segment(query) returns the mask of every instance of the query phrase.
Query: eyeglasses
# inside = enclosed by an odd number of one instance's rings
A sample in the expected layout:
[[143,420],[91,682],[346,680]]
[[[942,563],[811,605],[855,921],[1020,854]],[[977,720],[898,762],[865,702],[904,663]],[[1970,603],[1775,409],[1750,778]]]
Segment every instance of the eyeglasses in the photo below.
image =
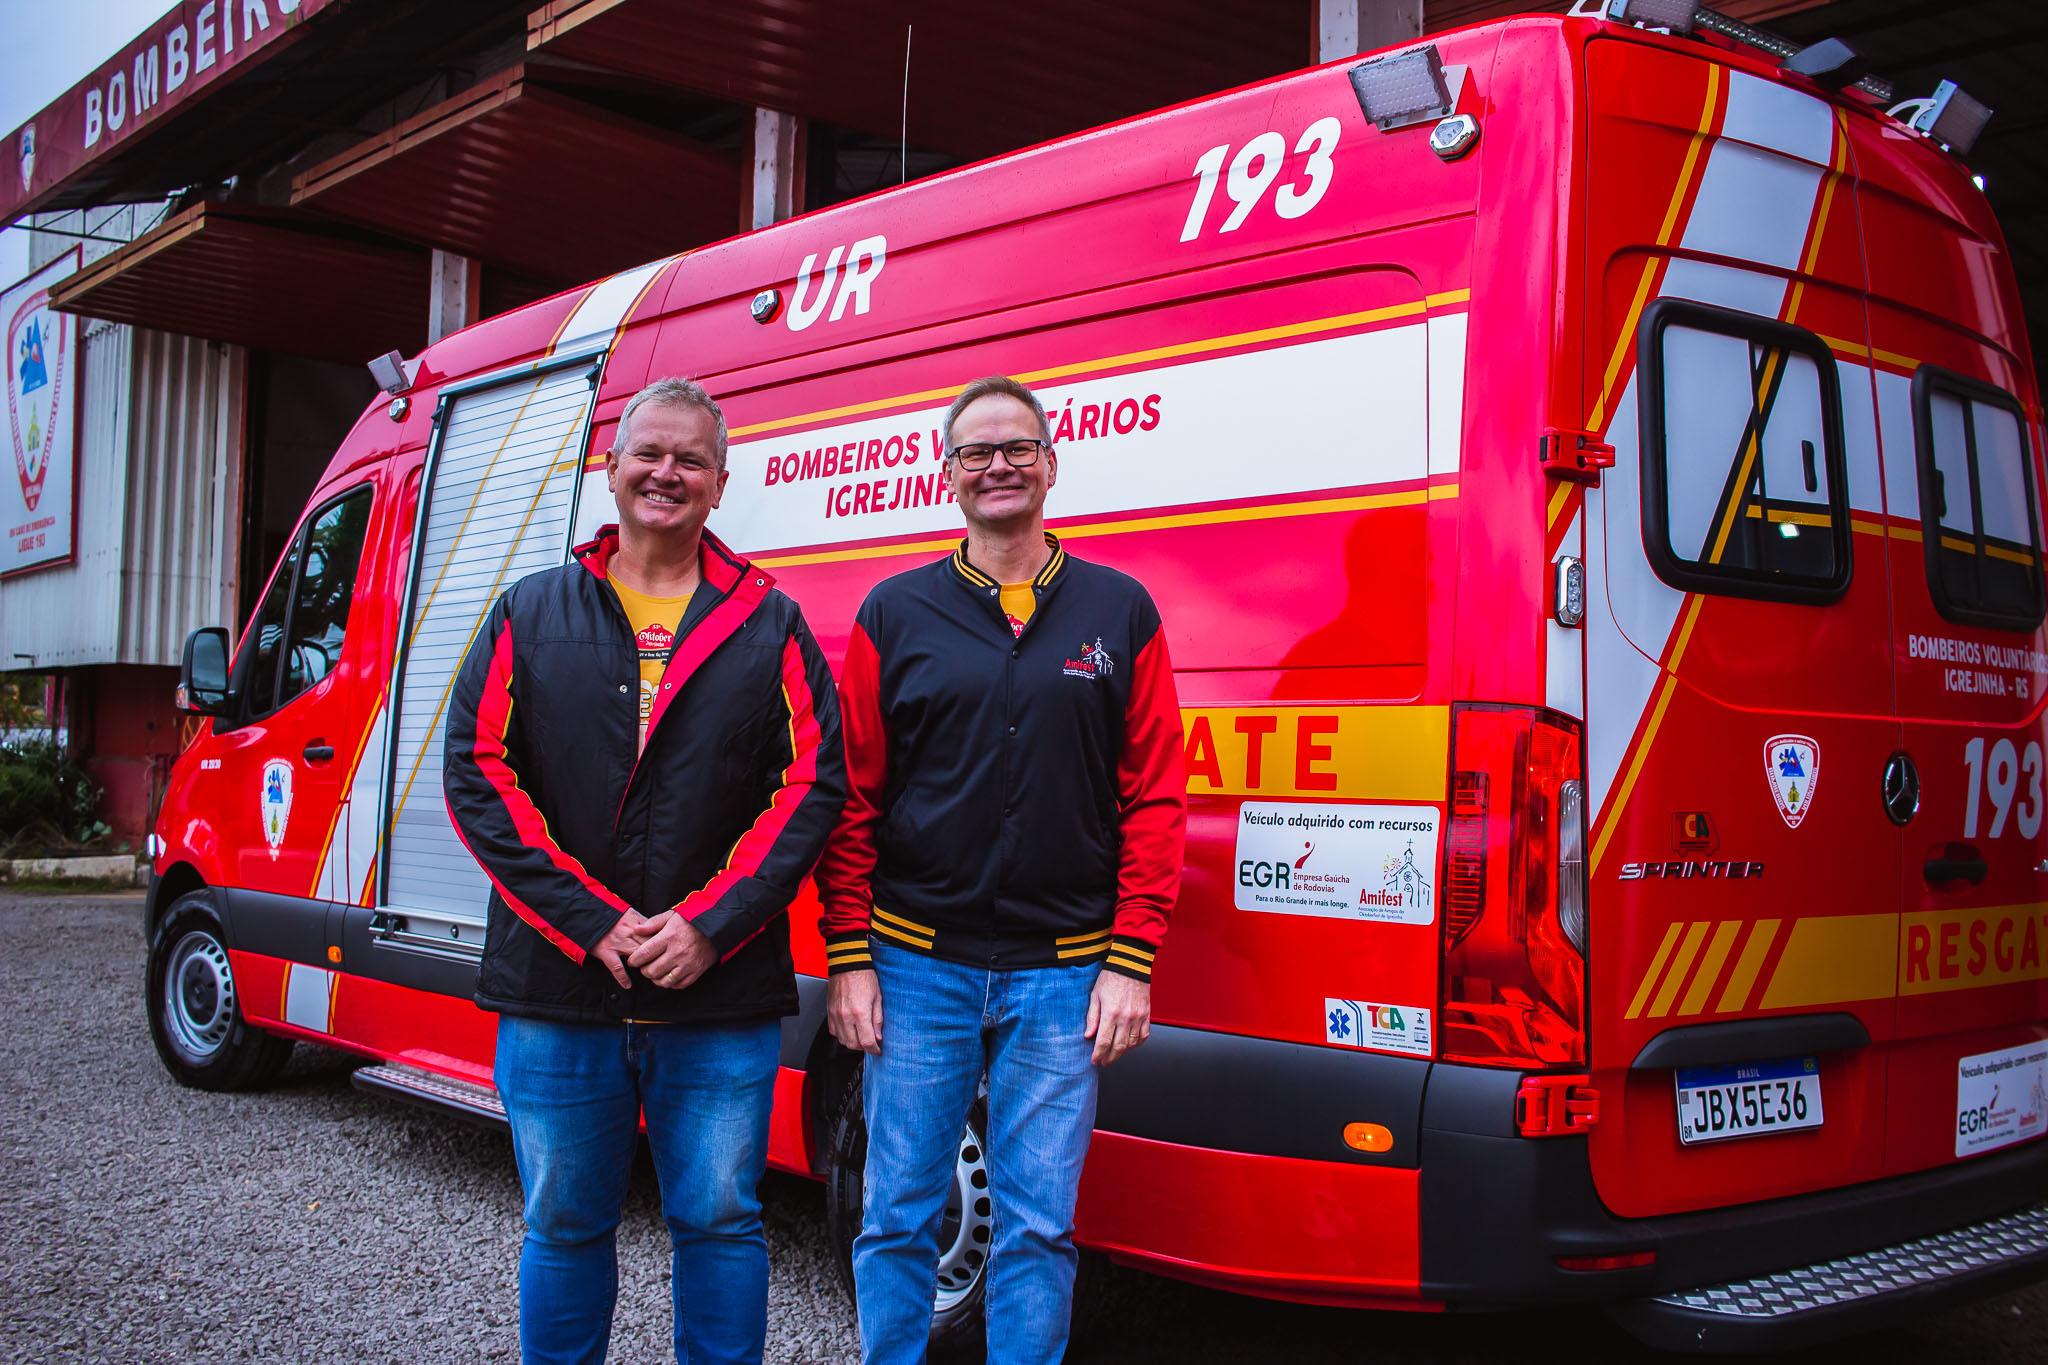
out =
[[979,443],[954,447],[948,454],[963,468],[970,471],[981,471],[990,466],[997,451],[1001,451],[1006,461],[1011,467],[1020,469],[1029,467],[1036,463],[1047,442],[1035,439],[1018,439],[997,444]]

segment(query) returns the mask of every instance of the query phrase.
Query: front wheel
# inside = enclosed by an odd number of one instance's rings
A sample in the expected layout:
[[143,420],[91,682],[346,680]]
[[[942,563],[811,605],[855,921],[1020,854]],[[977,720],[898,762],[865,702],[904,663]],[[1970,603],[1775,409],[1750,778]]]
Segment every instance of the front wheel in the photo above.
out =
[[[993,1221],[985,1143],[986,1102],[979,1096],[970,1110],[958,1147],[940,1234],[940,1252],[928,1352],[933,1360],[968,1361],[981,1359],[985,1352],[984,1303]],[[860,1069],[856,1064],[842,1085],[829,1113],[826,1175],[828,1232],[841,1282],[849,1296],[853,1295],[852,1248],[862,1222],[864,1169],[867,1147]]]
[[180,898],[165,912],[152,938],[146,974],[146,1009],[153,1041],[165,1067],[184,1085],[207,1090],[227,1091],[257,1088],[275,1079],[289,1059],[293,1042],[253,1028],[243,1017],[219,918],[207,892],[196,892]]

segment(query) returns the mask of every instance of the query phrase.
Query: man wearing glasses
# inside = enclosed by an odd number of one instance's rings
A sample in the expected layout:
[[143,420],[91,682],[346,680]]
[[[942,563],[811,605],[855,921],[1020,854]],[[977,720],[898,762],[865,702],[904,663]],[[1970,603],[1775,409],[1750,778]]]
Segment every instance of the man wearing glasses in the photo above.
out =
[[1049,1365],[1063,1357],[1077,1256],[1071,1238],[1078,1181],[1095,1113],[1098,1070],[1146,1040],[1151,970],[1178,890],[1185,830],[1185,782],[1179,709],[1160,616],[1144,587],[1120,572],[1071,557],[1044,528],[1043,505],[1059,469],[1041,404],[1023,384],[995,376],[967,386],[946,417],[946,476],[967,522],[967,537],[949,558],[887,579],[870,593],[856,617],[841,682],[850,800],[817,871],[830,976],[828,1023],[841,1044],[866,1053],[863,1100],[868,1131],[864,1223],[852,1252],[864,1359],[870,1365],[923,1362],[930,1325],[942,1218],[961,1131],[986,1071],[988,1162],[995,1231],[986,1283],[988,1358],[994,1365]]

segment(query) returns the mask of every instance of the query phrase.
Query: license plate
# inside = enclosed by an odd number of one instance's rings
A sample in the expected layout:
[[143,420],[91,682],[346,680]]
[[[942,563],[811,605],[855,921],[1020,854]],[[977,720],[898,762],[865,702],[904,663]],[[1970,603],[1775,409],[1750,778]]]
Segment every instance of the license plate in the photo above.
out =
[[1774,1061],[1675,1070],[1679,1137],[1686,1145],[1823,1126],[1823,1115],[1817,1058],[1799,1058]]

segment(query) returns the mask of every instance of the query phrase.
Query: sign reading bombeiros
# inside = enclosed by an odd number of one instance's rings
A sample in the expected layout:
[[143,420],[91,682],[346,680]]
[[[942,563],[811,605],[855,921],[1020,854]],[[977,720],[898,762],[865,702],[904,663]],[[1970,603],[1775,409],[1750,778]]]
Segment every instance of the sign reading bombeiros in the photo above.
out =
[[73,555],[73,512],[76,488],[76,429],[78,382],[77,318],[49,309],[50,287],[77,268],[80,257],[75,248],[0,295],[0,325],[5,327],[9,467],[0,478],[0,576],[69,561]]

